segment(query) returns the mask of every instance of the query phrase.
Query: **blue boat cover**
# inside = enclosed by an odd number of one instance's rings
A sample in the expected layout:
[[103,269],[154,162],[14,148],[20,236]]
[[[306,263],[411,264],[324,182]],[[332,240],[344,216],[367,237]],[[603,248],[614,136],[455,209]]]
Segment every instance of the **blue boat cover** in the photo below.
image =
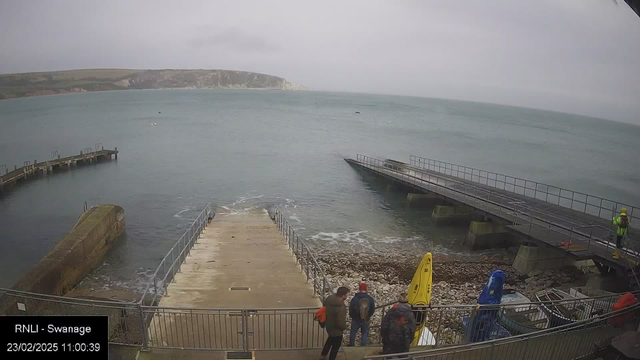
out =
[[[506,329],[495,321],[492,321],[486,329],[479,330],[477,322],[474,329],[470,328],[470,317],[466,316],[462,318],[463,329],[463,333],[464,337],[467,341],[474,342],[491,340],[509,337],[512,336]],[[469,330],[474,330],[475,332],[474,334],[468,334]]]
[[[492,338],[496,338],[499,336],[504,336],[501,327],[497,322],[497,316],[499,309],[495,308],[479,309],[474,312],[465,327],[465,336],[467,341],[474,342],[486,341]],[[478,299],[478,304],[483,305],[499,305],[501,301],[505,279],[504,273],[500,270],[496,270],[491,275],[488,281],[485,285]]]
[[504,273],[500,270],[495,270],[491,275],[488,281],[485,285],[478,299],[478,304],[485,305],[493,304],[494,305],[500,304],[503,293],[503,289],[505,281],[505,277]]

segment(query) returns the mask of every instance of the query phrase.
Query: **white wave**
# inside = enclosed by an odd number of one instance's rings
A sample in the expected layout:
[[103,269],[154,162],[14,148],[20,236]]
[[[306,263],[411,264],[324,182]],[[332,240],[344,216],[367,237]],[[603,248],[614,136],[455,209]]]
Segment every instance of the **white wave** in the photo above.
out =
[[242,215],[246,214],[255,213],[260,210],[266,210],[261,207],[257,205],[251,205],[253,206],[238,209],[236,208],[231,208],[223,206],[220,207],[225,209],[225,211],[224,212],[220,212],[220,214],[231,215]]
[[336,244],[340,242],[353,243],[369,243],[369,241],[365,235],[369,232],[363,229],[362,231],[350,232],[346,231],[342,232],[321,232],[310,237],[311,240],[320,241],[328,241]]
[[283,199],[286,201],[286,205],[285,203],[284,208],[294,207],[292,208],[296,209],[298,207],[296,203],[295,205],[295,200],[286,198]]
[[251,196],[242,196],[230,204],[232,207],[246,202],[250,200],[260,199],[264,197],[264,196],[262,193],[261,195]]
[[376,240],[376,242],[382,242],[380,243],[390,244],[402,242],[415,241],[422,241],[426,240],[421,236],[419,236],[415,235],[417,236],[412,236],[404,238],[403,237],[393,236],[386,236],[380,239]]
[[181,210],[175,214],[173,216],[177,218],[182,218],[181,214],[187,211],[191,210],[191,208],[189,207],[184,207],[186,208],[182,208],[182,210]]

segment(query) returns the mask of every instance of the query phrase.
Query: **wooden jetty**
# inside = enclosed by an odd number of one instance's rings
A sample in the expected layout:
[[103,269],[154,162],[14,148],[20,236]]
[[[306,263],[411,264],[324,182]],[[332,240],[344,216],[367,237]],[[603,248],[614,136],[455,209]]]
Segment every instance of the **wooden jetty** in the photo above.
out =
[[8,168],[0,169],[0,172],[4,171],[4,174],[0,174],[0,191],[3,191],[21,181],[34,177],[38,175],[49,174],[57,170],[67,170],[79,164],[87,164],[96,163],[114,158],[117,159],[118,152],[117,147],[113,150],[110,150],[102,148],[99,150],[88,148],[80,152],[80,154],[62,158],[59,154],[55,159],[39,162],[36,159],[32,162],[26,161],[23,166],[19,168],[15,166],[12,172]]

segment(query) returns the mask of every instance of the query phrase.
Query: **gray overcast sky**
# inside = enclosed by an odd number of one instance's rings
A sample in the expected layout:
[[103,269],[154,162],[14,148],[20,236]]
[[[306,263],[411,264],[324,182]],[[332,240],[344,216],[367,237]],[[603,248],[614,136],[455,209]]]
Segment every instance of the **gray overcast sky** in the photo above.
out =
[[278,75],[316,90],[352,91],[460,99],[534,107],[588,115],[640,124],[640,18],[621,0],[617,6],[610,0],[594,0],[372,1],[188,1],[129,1],[0,0],[0,73],[86,68],[213,68],[246,70]]

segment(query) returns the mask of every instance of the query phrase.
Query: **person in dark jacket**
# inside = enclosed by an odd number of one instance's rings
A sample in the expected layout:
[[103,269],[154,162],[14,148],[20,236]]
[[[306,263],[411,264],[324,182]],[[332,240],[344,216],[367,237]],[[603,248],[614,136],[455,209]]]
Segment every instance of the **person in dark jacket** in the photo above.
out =
[[382,354],[404,353],[410,351],[410,346],[414,338],[416,330],[416,321],[408,301],[408,297],[407,293],[401,293],[397,302],[387,313],[383,319],[381,329],[381,334],[383,346]]
[[326,298],[324,304],[326,312],[325,328],[328,334],[328,337],[321,353],[321,360],[325,360],[328,353],[330,353],[329,360],[335,360],[338,352],[343,340],[343,332],[347,329],[346,318],[346,307],[344,303],[350,290],[344,286],[337,289],[337,290],[335,295],[331,295]]
[[[349,341],[349,346],[355,346],[355,340],[358,330],[361,329],[362,336],[361,337],[361,346],[366,346],[367,339],[369,331],[369,321],[374,313],[375,309],[375,300],[367,293],[368,287],[366,283],[359,283],[359,291],[351,300],[349,308],[349,315],[351,319],[351,325]],[[362,318],[362,311],[366,312],[365,318]]]

